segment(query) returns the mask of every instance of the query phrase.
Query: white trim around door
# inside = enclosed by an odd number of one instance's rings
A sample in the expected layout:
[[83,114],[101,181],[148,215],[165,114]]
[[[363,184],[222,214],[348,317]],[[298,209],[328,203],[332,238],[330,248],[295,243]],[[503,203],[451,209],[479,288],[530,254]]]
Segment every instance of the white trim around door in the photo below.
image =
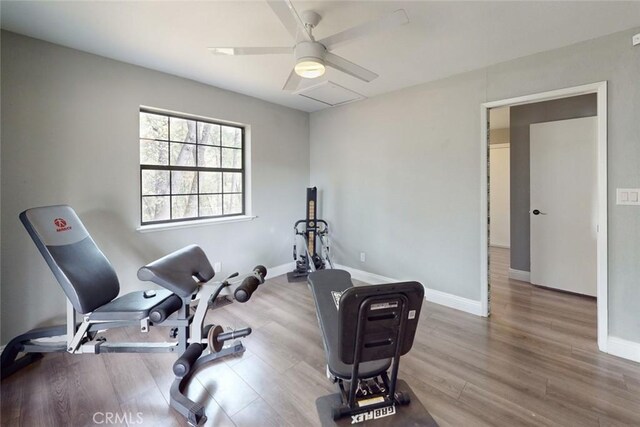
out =
[[594,93],[597,93],[598,148],[597,147],[598,205],[597,256],[597,326],[598,346],[600,351],[608,352],[608,292],[608,263],[607,196],[607,81],[590,84],[484,103],[481,106],[481,168],[480,187],[481,195],[480,236],[481,308],[482,316],[489,316],[488,261],[488,210],[487,195],[488,166],[487,162],[488,146],[487,121],[489,109],[507,106],[520,105]]

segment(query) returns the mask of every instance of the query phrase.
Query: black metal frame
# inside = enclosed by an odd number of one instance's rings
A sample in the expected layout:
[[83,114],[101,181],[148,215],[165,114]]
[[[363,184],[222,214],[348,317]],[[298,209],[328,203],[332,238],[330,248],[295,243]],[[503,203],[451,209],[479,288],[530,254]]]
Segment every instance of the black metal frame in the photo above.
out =
[[[354,357],[348,392],[344,386],[344,379],[338,378],[338,384],[340,391],[342,403],[339,408],[340,416],[354,415],[397,404],[406,404],[406,402],[400,401],[396,398],[396,385],[404,336],[406,328],[409,302],[407,296],[401,293],[378,296],[372,296],[364,299],[360,305],[358,312]],[[395,344],[390,379],[386,372],[380,375],[386,391],[382,396],[384,401],[359,407],[357,400],[357,392],[362,379],[358,378],[360,363],[365,362],[361,360],[362,350],[364,346],[364,330],[367,314],[371,305],[381,301],[388,301],[392,299],[397,300],[401,305],[401,315],[399,325],[395,339]]]
[[[165,116],[167,120],[167,140],[159,139],[139,138],[139,144],[141,140],[162,142],[167,144],[169,165],[150,165],[140,164],[140,174],[139,178],[140,192],[140,225],[146,225],[176,223],[205,219],[241,216],[246,215],[246,157],[245,153],[246,145],[246,128],[240,125],[214,121],[209,119],[154,110],[155,109],[140,108],[139,113],[144,113]],[[199,193],[199,175],[197,184],[198,188],[197,193],[181,194],[173,194],[172,189],[172,171],[205,172],[222,172],[221,193]],[[203,123],[240,129],[241,135],[241,148],[225,146],[222,143],[222,130],[220,134],[220,145],[200,144],[198,140],[198,123]],[[144,170],[157,170],[169,172],[169,194],[142,195],[142,175]],[[169,197],[169,207],[170,219],[154,221],[143,221],[143,203],[144,197]],[[171,140],[171,118],[196,121],[196,138],[194,142],[175,141]],[[185,218],[173,218],[172,196],[197,196],[197,216]],[[195,146],[196,166],[179,166],[171,165],[171,143]],[[198,166],[198,146],[218,148],[220,152],[220,168]],[[199,196],[220,195],[222,199],[222,215],[213,215],[201,216]],[[222,167],[222,152],[224,148],[241,151],[241,169]],[[224,173],[241,173],[242,192],[224,192]],[[224,195],[241,195],[242,208],[240,213],[224,214]]]

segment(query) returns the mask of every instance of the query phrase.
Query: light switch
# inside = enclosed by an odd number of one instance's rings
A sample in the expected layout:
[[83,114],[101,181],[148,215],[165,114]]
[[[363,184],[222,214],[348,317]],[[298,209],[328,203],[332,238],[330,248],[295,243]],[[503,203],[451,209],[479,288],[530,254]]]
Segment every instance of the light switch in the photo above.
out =
[[622,188],[617,188],[617,205],[636,205],[640,206],[640,189]]

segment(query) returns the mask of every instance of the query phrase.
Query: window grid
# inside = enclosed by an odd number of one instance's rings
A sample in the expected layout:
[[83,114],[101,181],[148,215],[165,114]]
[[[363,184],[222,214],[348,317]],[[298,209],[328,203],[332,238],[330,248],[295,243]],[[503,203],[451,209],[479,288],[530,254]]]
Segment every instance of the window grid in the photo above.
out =
[[[144,141],[166,143],[168,165],[148,164],[140,164],[140,180],[141,210],[140,219],[142,225],[157,224],[190,221],[201,219],[239,216],[245,214],[245,182],[246,178],[245,171],[245,129],[241,126],[227,124],[204,119],[199,119],[186,116],[156,112],[152,110],[141,109],[140,114],[152,114],[158,116],[166,117],[167,123],[167,139],[157,138],[156,139],[139,137],[139,145]],[[169,193],[155,194],[143,194],[143,174],[144,170],[168,171],[169,180],[168,185]],[[144,221],[144,206],[143,201],[145,197],[168,197],[169,209],[169,219],[160,220]],[[173,139],[171,131],[171,118],[186,120],[195,122],[195,142],[178,141]],[[195,166],[180,166],[172,164],[171,143],[176,144],[190,145],[194,147],[195,155]],[[173,193],[173,171],[196,172],[195,181],[196,193]],[[173,206],[174,196],[190,196],[195,197],[196,209],[196,216],[181,218],[174,218]],[[221,192],[200,192],[200,172],[221,172],[220,185]],[[219,161],[220,167],[211,167],[199,166],[199,146],[217,148],[219,152]],[[221,196],[220,215],[200,215],[200,196]],[[218,144],[200,143],[200,127],[203,123],[219,126],[218,139]],[[223,145],[223,138],[222,131],[223,127],[234,128],[240,130],[240,148],[227,145]],[[222,167],[223,161],[223,149],[240,151],[240,168]],[[224,192],[224,181],[226,173],[235,173],[241,175],[241,191]],[[224,195],[241,195],[241,212],[225,213]]]

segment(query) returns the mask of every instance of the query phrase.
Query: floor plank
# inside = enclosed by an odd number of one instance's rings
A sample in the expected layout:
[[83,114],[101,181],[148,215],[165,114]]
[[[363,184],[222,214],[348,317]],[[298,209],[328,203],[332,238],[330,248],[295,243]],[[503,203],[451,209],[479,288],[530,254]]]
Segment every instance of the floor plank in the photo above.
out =
[[[596,340],[596,299],[540,288],[508,278],[509,250],[491,248],[492,315],[488,320],[425,301],[413,349],[402,360],[399,376],[409,383],[416,395],[441,426],[506,426],[523,425],[606,426],[640,425],[640,364],[598,352]],[[289,284],[283,275],[267,281],[248,303],[229,305],[208,313],[207,322],[235,328],[251,326],[254,332],[243,340],[248,350],[241,355],[219,361],[202,369],[188,385],[186,395],[206,406],[207,426],[318,426],[320,422],[315,407],[315,398],[334,392],[335,388],[325,377],[323,348],[311,295],[305,282]],[[91,418],[96,412],[115,412],[129,417],[121,425],[186,425],[182,417],[167,406],[175,354],[117,354],[83,355],[52,354],[1,382],[2,425],[93,425]],[[164,328],[154,328],[146,335],[133,328],[104,334],[111,340],[165,340],[169,331]],[[143,424],[137,424],[135,414],[142,413]]]

